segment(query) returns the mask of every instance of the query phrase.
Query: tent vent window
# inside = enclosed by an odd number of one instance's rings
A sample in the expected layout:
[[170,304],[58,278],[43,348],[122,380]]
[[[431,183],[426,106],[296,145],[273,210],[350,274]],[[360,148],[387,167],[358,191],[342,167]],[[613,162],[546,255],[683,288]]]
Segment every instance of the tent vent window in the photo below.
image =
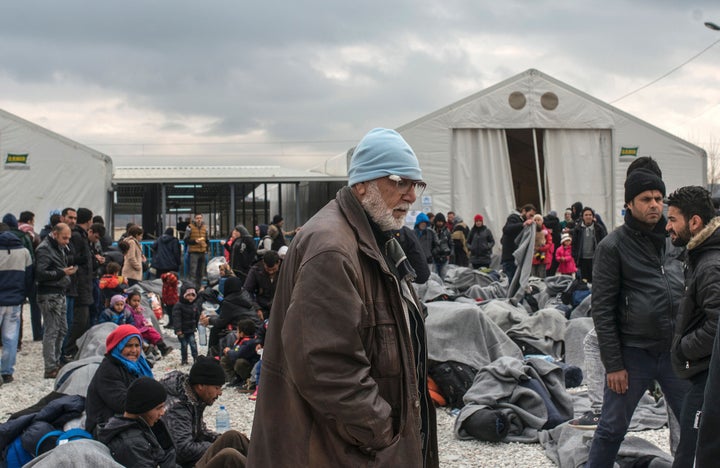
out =
[[519,110],[525,107],[527,101],[525,96],[522,92],[516,91],[509,95],[508,102],[511,107],[516,110]]

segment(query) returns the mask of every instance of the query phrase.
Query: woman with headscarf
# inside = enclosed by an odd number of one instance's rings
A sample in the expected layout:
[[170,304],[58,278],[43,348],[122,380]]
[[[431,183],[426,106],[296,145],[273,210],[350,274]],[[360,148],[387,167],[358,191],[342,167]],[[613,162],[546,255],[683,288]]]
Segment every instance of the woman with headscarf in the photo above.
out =
[[86,400],[86,430],[92,434],[98,425],[105,424],[114,414],[123,414],[123,408],[128,388],[133,381],[142,376],[154,378],[151,369],[142,352],[142,338],[137,328],[132,325],[125,324],[118,327],[107,336],[106,343],[106,353],[104,358],[95,373],[89,385]]
[[235,275],[243,281],[246,279],[248,272],[254,263],[256,258],[257,248],[253,237],[243,225],[239,224],[234,229],[239,233],[239,237],[233,243],[230,264]]

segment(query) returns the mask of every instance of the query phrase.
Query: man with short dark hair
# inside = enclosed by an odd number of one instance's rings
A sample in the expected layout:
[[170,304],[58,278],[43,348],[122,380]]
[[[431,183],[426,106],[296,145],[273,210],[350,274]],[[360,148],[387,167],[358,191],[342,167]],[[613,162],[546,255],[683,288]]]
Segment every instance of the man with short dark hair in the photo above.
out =
[[[77,350],[76,341],[86,332],[90,325],[89,316],[90,305],[94,303],[93,294],[93,257],[90,247],[90,240],[88,234],[92,220],[92,211],[86,208],[77,208],[77,222],[73,229],[70,244],[73,256],[73,264],[78,267],[77,274],[72,277],[72,284],[69,295],[74,297],[74,301],[68,336],[64,348],[64,358],[66,362],[73,360]],[[103,229],[101,225],[97,230]]]
[[508,284],[512,283],[513,278],[517,269],[517,266],[513,255],[517,247],[515,240],[522,231],[524,227],[533,224],[533,218],[536,213],[536,208],[531,204],[524,204],[519,211],[514,211],[508,216],[505,224],[502,229],[501,246],[502,246],[501,261],[502,270],[508,278]]
[[629,173],[625,182],[625,201],[627,205],[625,224],[612,232],[598,244],[593,262],[593,294],[592,315],[606,377],[601,417],[595,432],[586,467],[612,467],[636,406],[653,381],[659,382],[669,408],[679,417],[684,395],[689,385],[673,373],[670,352],[674,322],[683,288],[682,263],[677,259],[683,250],[672,245],[665,232],[666,220],[662,214],[665,185],[658,175],[647,169],[637,169]]
[[299,466],[383,466],[438,467],[435,412],[427,390],[427,347],[422,309],[411,285],[412,268],[394,234],[403,226],[409,209],[425,187],[417,157],[402,136],[393,130],[377,128],[365,135],[354,150],[348,172],[348,186],[339,190],[335,198],[312,217],[293,240],[281,267],[262,359],[262,386],[254,417],[249,464],[255,467]]
[[244,288],[254,298],[257,312],[261,320],[269,318],[275,292],[277,275],[280,265],[279,254],[275,251],[267,251],[263,257],[263,259],[251,268],[244,283]]
[[583,207],[580,222],[573,231],[572,250],[574,259],[579,271],[578,276],[587,282],[592,283],[592,268],[594,254],[598,244],[606,237],[607,233],[603,225],[597,222],[594,210],[589,207]]
[[189,251],[190,263],[189,271],[187,276],[190,281],[199,287],[201,286],[204,275],[206,262],[206,257],[209,246],[209,232],[203,220],[203,214],[197,213],[194,218],[193,222],[190,223],[186,229],[184,239]]
[[691,385],[690,389],[685,395],[679,419],[680,429],[680,440],[675,456],[674,467],[692,467],[698,438],[697,424],[698,414],[703,406],[704,396],[714,341],[720,314],[720,217],[716,217],[710,193],[702,187],[688,186],[677,190],[668,197],[668,222],[666,228],[675,246],[686,246],[685,293],[680,303],[672,349],[672,364],[677,375],[689,381]]
[[68,207],[63,209],[61,213],[60,222],[65,223],[72,231],[77,221],[77,211],[73,208]]

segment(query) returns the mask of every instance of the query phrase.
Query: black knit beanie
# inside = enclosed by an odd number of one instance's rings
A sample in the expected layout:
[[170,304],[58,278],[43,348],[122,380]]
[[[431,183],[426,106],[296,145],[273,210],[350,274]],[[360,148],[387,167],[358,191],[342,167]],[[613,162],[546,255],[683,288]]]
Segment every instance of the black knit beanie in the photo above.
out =
[[146,377],[141,377],[132,382],[127,391],[125,405],[125,411],[132,414],[141,414],[151,410],[166,400],[167,394],[164,386],[152,378]]
[[651,171],[643,168],[632,171],[627,177],[625,183],[625,203],[628,203],[641,193],[648,190],[659,190],[664,198],[666,191],[665,185],[661,178]]
[[201,384],[222,386],[225,382],[225,374],[218,361],[210,357],[204,356],[199,356],[191,368],[189,375],[189,384]]
[[510,426],[508,419],[500,410],[496,410],[489,408],[484,408],[476,411],[462,422],[461,428],[467,432],[471,436],[479,440],[491,442],[499,442],[505,439],[509,432]]

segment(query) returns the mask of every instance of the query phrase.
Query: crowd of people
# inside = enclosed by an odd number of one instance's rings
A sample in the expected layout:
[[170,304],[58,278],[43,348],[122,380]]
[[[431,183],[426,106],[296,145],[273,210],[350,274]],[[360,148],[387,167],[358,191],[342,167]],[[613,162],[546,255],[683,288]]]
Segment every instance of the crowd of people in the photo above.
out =
[[[668,217],[662,215],[666,191],[660,168],[651,157],[638,158],[626,171],[624,224],[610,233],[598,212],[578,201],[564,211],[562,221],[553,210],[543,215],[530,203],[509,214],[502,228],[498,260],[494,238],[482,214],[475,214],[470,227],[458,213],[418,213],[413,230],[404,225],[408,211],[425,187],[417,158],[405,140],[393,130],[373,129],[355,147],[348,173],[350,183],[300,229],[283,231],[283,218],[277,214],[269,225],[258,225],[253,233],[238,224],[223,243],[225,260],[217,286],[205,281],[209,234],[201,213],[194,216],[182,234],[191,265],[182,279],[182,248],[171,228],[153,243],[150,263],[142,252],[143,227],[130,224],[114,252],[101,219],[85,208],[68,208],[51,217],[51,223],[36,235],[33,213],[6,214],[0,227],[0,309],[3,342],[2,383],[12,383],[21,327],[22,303],[29,300],[34,340],[43,340],[44,378],[56,378],[61,368],[77,358],[79,338],[95,324],[114,324],[105,341],[105,353],[87,388],[85,430],[107,446],[114,459],[125,466],[361,466],[439,466],[434,404],[429,395],[425,309],[412,285],[426,282],[432,272],[442,278],[448,264],[487,271],[494,267],[511,283],[520,270],[514,255],[524,234],[531,244],[531,276],[541,279],[560,273],[592,286],[592,317],[595,327],[584,339],[595,344],[595,383],[587,382],[593,410],[569,425],[595,429],[586,466],[612,467],[638,401],[656,380],[681,430],[673,466],[710,466],[720,448],[712,432],[720,420],[710,395],[720,379],[720,340],[717,335],[719,283],[720,222],[708,192],[701,187],[682,187],[667,197]],[[252,440],[237,431],[212,432],[203,423],[203,413],[227,388],[236,388],[257,401]],[[180,342],[181,366],[192,366],[155,380],[150,352],[173,352],[141,304],[143,279],[151,267],[162,285],[157,314]],[[198,354],[197,327],[211,327],[206,356]],[[206,301],[219,303],[218,314],[206,315],[202,306]]]

